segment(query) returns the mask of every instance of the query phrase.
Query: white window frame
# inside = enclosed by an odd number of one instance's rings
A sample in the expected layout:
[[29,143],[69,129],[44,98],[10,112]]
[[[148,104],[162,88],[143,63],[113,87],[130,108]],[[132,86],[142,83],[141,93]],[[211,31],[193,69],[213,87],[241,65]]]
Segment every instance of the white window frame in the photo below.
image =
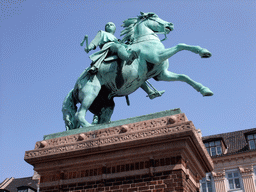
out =
[[[200,181],[200,192],[204,192],[203,189],[203,183],[207,184],[206,185],[206,192],[215,192],[214,181],[211,173],[206,173],[206,177],[201,180]],[[206,183],[210,183],[212,191],[209,191],[208,184]],[[207,179],[204,181],[202,180]]]
[[[253,134],[249,134],[246,136],[247,142],[248,140],[249,149],[252,150],[256,149],[256,134],[255,133]],[[251,141],[253,144],[254,148],[251,147]],[[249,139],[249,135],[250,136],[254,137],[251,139]]]
[[[243,182],[239,169],[232,169],[230,170],[226,170],[225,172],[225,176],[227,191],[234,192],[243,192]],[[233,177],[232,177],[234,188],[235,189],[230,189],[230,187],[229,180],[230,180],[228,176],[229,176],[229,175],[231,172]],[[235,183],[235,179],[239,179],[240,188],[236,188]],[[234,173],[238,173],[238,176],[235,176]]]
[[[30,188],[31,187],[25,186],[21,186],[23,187],[19,187],[17,188],[17,192],[35,192],[35,190]],[[21,189],[18,189],[19,188]]]
[[19,192],[28,192],[28,189],[21,189],[19,190],[17,191]]
[[[204,143],[207,150],[210,156],[215,156],[219,155],[223,154],[222,144],[221,140],[217,140],[213,141],[207,142]],[[221,143],[218,145],[216,145],[217,142]],[[212,151],[213,150],[215,151]],[[215,155],[214,154],[215,152]]]

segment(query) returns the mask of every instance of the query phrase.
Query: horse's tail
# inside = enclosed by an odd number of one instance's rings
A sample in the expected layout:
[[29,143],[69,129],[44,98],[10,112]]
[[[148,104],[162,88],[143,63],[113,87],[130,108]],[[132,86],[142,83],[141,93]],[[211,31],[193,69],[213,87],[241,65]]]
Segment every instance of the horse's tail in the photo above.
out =
[[78,121],[77,121],[75,117],[75,113],[77,112],[77,105],[76,107],[77,102],[75,98],[74,97],[74,93],[73,95],[74,89],[72,89],[65,98],[62,106],[63,118],[63,119],[65,122],[65,126],[67,131],[69,130],[78,128],[80,125]]

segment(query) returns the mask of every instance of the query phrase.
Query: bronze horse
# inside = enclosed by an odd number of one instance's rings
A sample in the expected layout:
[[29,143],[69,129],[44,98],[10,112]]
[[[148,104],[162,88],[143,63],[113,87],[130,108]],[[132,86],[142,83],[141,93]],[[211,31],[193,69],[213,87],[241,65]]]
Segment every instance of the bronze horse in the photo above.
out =
[[[209,51],[198,46],[192,46],[184,44],[179,44],[173,47],[166,49],[155,33],[163,33],[168,34],[174,28],[172,23],[162,20],[156,14],[149,12],[151,13],[142,13],[138,17],[125,20],[123,25],[125,29],[122,31],[121,35],[125,35],[122,41],[127,43],[129,41],[128,49],[141,52],[139,56],[131,65],[126,65],[126,62],[119,59],[106,62],[103,62],[97,74],[93,75],[88,74],[88,68],[83,72],[77,81],[74,88],[69,92],[64,101],[62,111],[67,130],[79,128],[80,126],[85,127],[92,125],[84,119],[88,109],[90,111],[99,118],[96,123],[100,124],[109,122],[115,106],[113,97],[120,97],[129,95],[135,91],[148,79],[153,78],[158,81],[180,81],[188,83],[190,85],[204,96],[209,96],[213,95],[210,89],[195,81],[183,74],[178,74],[168,71],[169,64],[168,59],[179,51],[187,50],[200,55],[203,58],[207,58],[212,55]],[[77,111],[76,103],[82,103]]]

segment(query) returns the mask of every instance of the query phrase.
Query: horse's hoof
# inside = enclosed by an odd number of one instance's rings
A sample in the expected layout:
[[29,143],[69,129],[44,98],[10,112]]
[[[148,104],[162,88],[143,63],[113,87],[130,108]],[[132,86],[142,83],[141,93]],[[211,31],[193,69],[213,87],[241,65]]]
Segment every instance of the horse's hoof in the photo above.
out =
[[88,123],[90,122],[85,121],[87,122],[80,122],[81,127],[84,128],[92,126],[93,126],[95,125]]
[[202,48],[199,52],[199,54],[201,57],[202,58],[209,58],[213,55],[206,49]]
[[203,87],[200,89],[200,93],[204,96],[212,96],[213,94],[213,92],[207,87]]
[[87,125],[83,125],[82,128],[87,128],[88,127],[95,126],[95,124],[85,124]]

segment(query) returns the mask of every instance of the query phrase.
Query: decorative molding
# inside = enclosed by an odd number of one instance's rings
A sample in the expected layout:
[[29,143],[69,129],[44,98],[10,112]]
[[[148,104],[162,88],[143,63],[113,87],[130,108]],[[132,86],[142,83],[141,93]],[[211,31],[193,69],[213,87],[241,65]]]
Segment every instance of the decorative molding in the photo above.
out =
[[232,161],[237,162],[241,160],[243,160],[243,161],[249,158],[250,159],[255,158],[256,161],[256,151],[247,151],[249,152],[237,153],[231,154],[224,156],[226,155],[222,156],[212,157],[212,159],[215,165],[216,164],[222,163],[222,164],[226,163],[230,164]]
[[239,167],[239,169],[241,176],[243,179],[248,178],[254,177],[253,176],[253,166],[251,167]]
[[246,173],[252,173],[253,172],[253,168],[247,168],[239,167],[240,173],[243,173],[241,174]]
[[[166,117],[154,119],[126,125],[125,126],[121,126],[79,134],[58,138],[47,140],[41,142],[37,142],[36,145],[35,150],[25,152],[25,159],[29,159],[49,155],[58,154],[66,152],[75,151],[113,144],[116,144],[129,141],[148,138],[169,134],[175,132],[179,132],[185,130],[196,129],[191,121],[186,121],[185,122],[186,118],[184,114],[176,114],[176,122],[171,125],[169,121],[170,117]],[[171,121],[173,123],[173,117]],[[43,144],[44,148],[41,148]]]
[[215,182],[217,180],[221,180],[225,179],[225,171],[221,171],[223,172],[212,172],[212,177],[213,175]]
[[63,137],[46,140],[37,142],[35,146],[35,149],[44,148],[48,148],[60,145],[75,143],[78,141],[85,140],[90,140],[96,138],[101,138],[120,134],[122,133],[139,131],[140,130],[147,129],[169,125],[173,125],[188,121],[184,113],[180,114],[178,114],[170,116],[159,118],[149,120],[140,122],[133,123],[125,125],[108,128],[104,129],[77,134]]

